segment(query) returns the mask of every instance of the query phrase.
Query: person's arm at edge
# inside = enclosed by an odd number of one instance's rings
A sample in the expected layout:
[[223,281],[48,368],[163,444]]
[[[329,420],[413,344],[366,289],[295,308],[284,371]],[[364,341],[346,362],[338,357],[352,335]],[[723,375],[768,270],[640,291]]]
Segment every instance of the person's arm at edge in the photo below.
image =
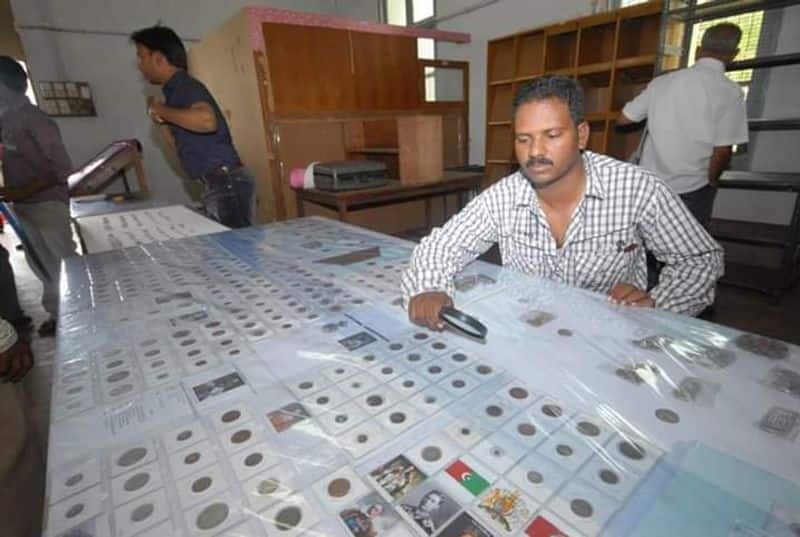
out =
[[712,153],[709,163],[708,172],[708,180],[710,185],[717,187],[722,173],[728,166],[732,155],[732,146],[715,146]]
[[153,99],[149,102],[149,112],[159,123],[164,122],[172,124],[193,132],[200,133],[212,133],[216,131],[218,127],[216,116],[212,107],[207,101],[200,101],[193,103],[189,108],[180,108],[170,107]]
[[678,196],[659,180],[655,180],[654,191],[647,194],[647,204],[640,223],[640,229],[647,248],[665,265],[660,275],[659,282],[650,292],[657,308],[688,315],[696,315],[713,303],[716,282],[724,273],[723,252],[721,247],[694,218]]

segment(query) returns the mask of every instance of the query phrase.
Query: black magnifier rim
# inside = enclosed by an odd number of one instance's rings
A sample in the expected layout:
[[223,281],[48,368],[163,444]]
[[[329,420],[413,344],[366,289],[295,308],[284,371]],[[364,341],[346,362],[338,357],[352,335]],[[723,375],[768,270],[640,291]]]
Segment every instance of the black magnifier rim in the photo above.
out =
[[453,328],[470,336],[480,339],[485,339],[488,332],[488,328],[475,318],[462,312],[456,308],[450,307],[443,307],[440,312],[440,318]]

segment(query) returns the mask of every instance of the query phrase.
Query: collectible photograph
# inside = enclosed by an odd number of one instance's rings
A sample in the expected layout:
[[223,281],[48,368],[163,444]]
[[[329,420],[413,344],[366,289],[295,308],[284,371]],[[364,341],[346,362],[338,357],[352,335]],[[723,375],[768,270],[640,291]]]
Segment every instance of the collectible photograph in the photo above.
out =
[[494,537],[493,534],[467,512],[462,512],[437,535],[440,537]]
[[412,489],[423,482],[426,478],[425,474],[403,455],[399,455],[387,463],[377,468],[370,473],[370,477],[376,481],[380,487],[384,489],[394,500],[398,500],[402,498]]
[[447,523],[461,508],[457,502],[444,492],[442,487],[434,481],[429,481],[413,490],[400,502],[399,506],[410,520],[418,526],[428,535],[432,535]]
[[218,396],[245,385],[245,383],[239,373],[233,372],[198,385],[194,386],[192,389],[199,402],[203,402],[210,398]]
[[268,420],[277,433],[281,433],[289,429],[293,426],[309,418],[311,414],[299,403],[293,402],[267,414]]
[[378,537],[390,535],[393,528],[402,522],[390,504],[385,501],[377,492],[373,492],[357,501],[355,505],[340,512],[339,516],[353,537]]
[[349,351],[353,351],[377,341],[377,338],[365,331],[363,331],[339,340],[339,343],[345,347]]

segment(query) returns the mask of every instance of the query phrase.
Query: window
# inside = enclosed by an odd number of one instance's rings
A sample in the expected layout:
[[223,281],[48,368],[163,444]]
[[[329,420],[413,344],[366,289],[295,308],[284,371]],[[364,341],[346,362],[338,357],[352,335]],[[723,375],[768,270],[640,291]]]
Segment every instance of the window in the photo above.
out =
[[[689,60],[688,65],[694,64],[696,48],[700,44],[703,33],[709,27],[722,22],[730,22],[739,26],[743,32],[739,47],[740,51],[735,60],[744,60],[756,57],[763,24],[764,11],[754,11],[744,14],[710,20],[695,24],[692,29],[692,37],[689,52]],[[727,76],[732,80],[742,85],[745,95],[749,88],[753,73],[752,69],[728,72]]]
[[[412,25],[433,26],[425,23],[435,16],[435,0],[380,0],[383,2],[385,23],[404,26]],[[417,43],[418,59],[436,59],[436,51],[435,40],[428,38],[418,38]],[[426,83],[426,87],[430,84]]]
[[405,26],[413,24],[424,24],[425,20],[432,19],[435,15],[435,0],[383,0],[385,23]]

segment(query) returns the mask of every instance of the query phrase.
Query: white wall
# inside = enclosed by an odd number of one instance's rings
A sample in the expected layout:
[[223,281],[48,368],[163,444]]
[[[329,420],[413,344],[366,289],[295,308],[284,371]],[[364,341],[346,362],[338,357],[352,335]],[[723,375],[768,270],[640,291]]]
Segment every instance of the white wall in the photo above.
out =
[[[198,39],[230,17],[243,6],[261,4],[284,8],[350,16],[347,6],[352,3],[339,0],[274,0],[267,2],[248,0],[11,0],[13,13],[33,78],[41,80],[69,80],[88,81],[92,87],[98,116],[91,118],[57,118],[69,153],[75,165],[83,163],[115,139],[135,137],[142,141],[144,148],[144,161],[154,198],[177,202],[187,201],[187,192],[180,174],[168,163],[152,125],[145,115],[145,97],[149,94],[159,94],[159,90],[143,81],[136,67],[135,49],[127,37],[132,31],[158,22],[173,27],[183,39]],[[372,0],[353,0],[352,6],[356,16],[377,16],[377,3]],[[34,28],[42,26],[56,27],[60,30]]]
[[[467,44],[438,43],[437,57],[441,59],[464,60],[470,62],[470,74],[469,95],[470,101],[469,126],[470,133],[469,162],[483,164],[485,157],[485,134],[487,45],[488,40],[523,30],[539,27],[590,14],[593,2],[589,0],[559,0],[555,1],[533,0],[501,0],[485,7],[440,23],[437,29],[471,33],[471,42]],[[477,4],[479,0],[437,0],[437,17],[446,16]]]

